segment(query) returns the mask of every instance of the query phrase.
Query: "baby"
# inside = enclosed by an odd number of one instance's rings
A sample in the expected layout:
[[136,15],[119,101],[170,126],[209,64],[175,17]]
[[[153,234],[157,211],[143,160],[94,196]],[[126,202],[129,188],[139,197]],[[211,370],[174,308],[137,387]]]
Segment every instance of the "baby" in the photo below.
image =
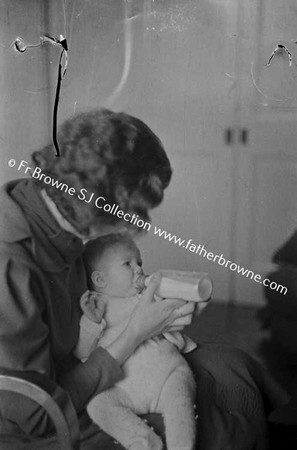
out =
[[[122,444],[128,450],[161,450],[163,446],[161,438],[137,415],[149,413],[162,413],[165,424],[167,450],[193,450],[195,445],[195,431],[196,427],[194,406],[195,396],[195,382],[191,371],[180,351],[187,352],[193,350],[196,346],[190,339],[178,332],[174,332],[150,339],[141,345],[123,365],[125,377],[112,388],[99,394],[93,398],[87,408],[89,415],[98,426]],[[144,277],[140,252],[133,240],[126,235],[109,235],[90,242],[86,245],[85,259],[91,291],[87,291],[81,298],[81,306],[84,313],[81,320],[80,337],[74,354],[84,361],[97,345],[107,347],[124,329],[135,306],[139,300],[144,287]]]

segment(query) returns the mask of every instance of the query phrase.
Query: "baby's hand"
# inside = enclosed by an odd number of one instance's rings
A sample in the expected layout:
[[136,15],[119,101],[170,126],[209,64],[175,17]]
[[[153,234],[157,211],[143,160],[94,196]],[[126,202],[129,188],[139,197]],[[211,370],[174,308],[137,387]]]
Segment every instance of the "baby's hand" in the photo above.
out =
[[94,291],[87,290],[80,298],[80,305],[83,312],[90,320],[97,323],[101,323],[104,315],[105,309],[105,304],[98,293]]

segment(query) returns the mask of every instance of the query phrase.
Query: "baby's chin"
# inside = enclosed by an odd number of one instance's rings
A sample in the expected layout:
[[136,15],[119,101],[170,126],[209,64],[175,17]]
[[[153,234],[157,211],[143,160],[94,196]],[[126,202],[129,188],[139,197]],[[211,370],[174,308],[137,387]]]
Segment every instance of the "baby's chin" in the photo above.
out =
[[138,295],[142,293],[145,288],[145,286],[143,285],[134,285],[131,289],[127,290],[125,294],[123,295],[126,297],[130,297]]
[[139,286],[134,286],[136,287],[133,287],[130,291],[129,295],[132,296],[138,295],[141,294],[144,289],[145,288],[143,288]]
[[139,277],[138,278],[130,287],[125,290],[121,290],[120,292],[116,292],[112,293],[116,296],[121,297],[130,297],[138,295],[142,293],[146,286],[145,285],[145,279],[146,277],[144,275]]
[[124,298],[133,297],[140,294],[143,290],[142,288],[135,286],[133,286],[129,288],[129,289],[117,291],[118,292],[112,292],[112,294],[111,295],[115,297],[120,297]]

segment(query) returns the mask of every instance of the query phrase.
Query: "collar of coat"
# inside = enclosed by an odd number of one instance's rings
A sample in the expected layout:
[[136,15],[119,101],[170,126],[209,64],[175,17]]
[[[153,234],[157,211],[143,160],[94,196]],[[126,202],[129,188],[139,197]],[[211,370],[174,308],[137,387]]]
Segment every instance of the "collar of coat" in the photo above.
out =
[[56,272],[70,267],[77,258],[82,254],[84,247],[81,239],[66,231],[61,228],[47,208],[40,194],[39,188],[35,180],[29,179],[23,179],[10,182],[4,185],[0,190],[0,241],[8,243],[16,243],[27,239],[31,239],[33,252],[36,262],[40,265],[42,269],[51,272]]

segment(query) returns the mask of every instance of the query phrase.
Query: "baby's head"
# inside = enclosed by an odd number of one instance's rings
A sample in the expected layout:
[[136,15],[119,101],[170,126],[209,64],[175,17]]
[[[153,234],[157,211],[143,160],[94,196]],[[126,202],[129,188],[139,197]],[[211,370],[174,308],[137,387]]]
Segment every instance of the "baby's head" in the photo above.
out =
[[126,234],[112,234],[88,242],[85,249],[84,257],[88,278],[89,288],[100,293],[106,294],[117,297],[124,297],[133,296],[141,292],[144,287],[144,277],[140,252],[133,240]]

